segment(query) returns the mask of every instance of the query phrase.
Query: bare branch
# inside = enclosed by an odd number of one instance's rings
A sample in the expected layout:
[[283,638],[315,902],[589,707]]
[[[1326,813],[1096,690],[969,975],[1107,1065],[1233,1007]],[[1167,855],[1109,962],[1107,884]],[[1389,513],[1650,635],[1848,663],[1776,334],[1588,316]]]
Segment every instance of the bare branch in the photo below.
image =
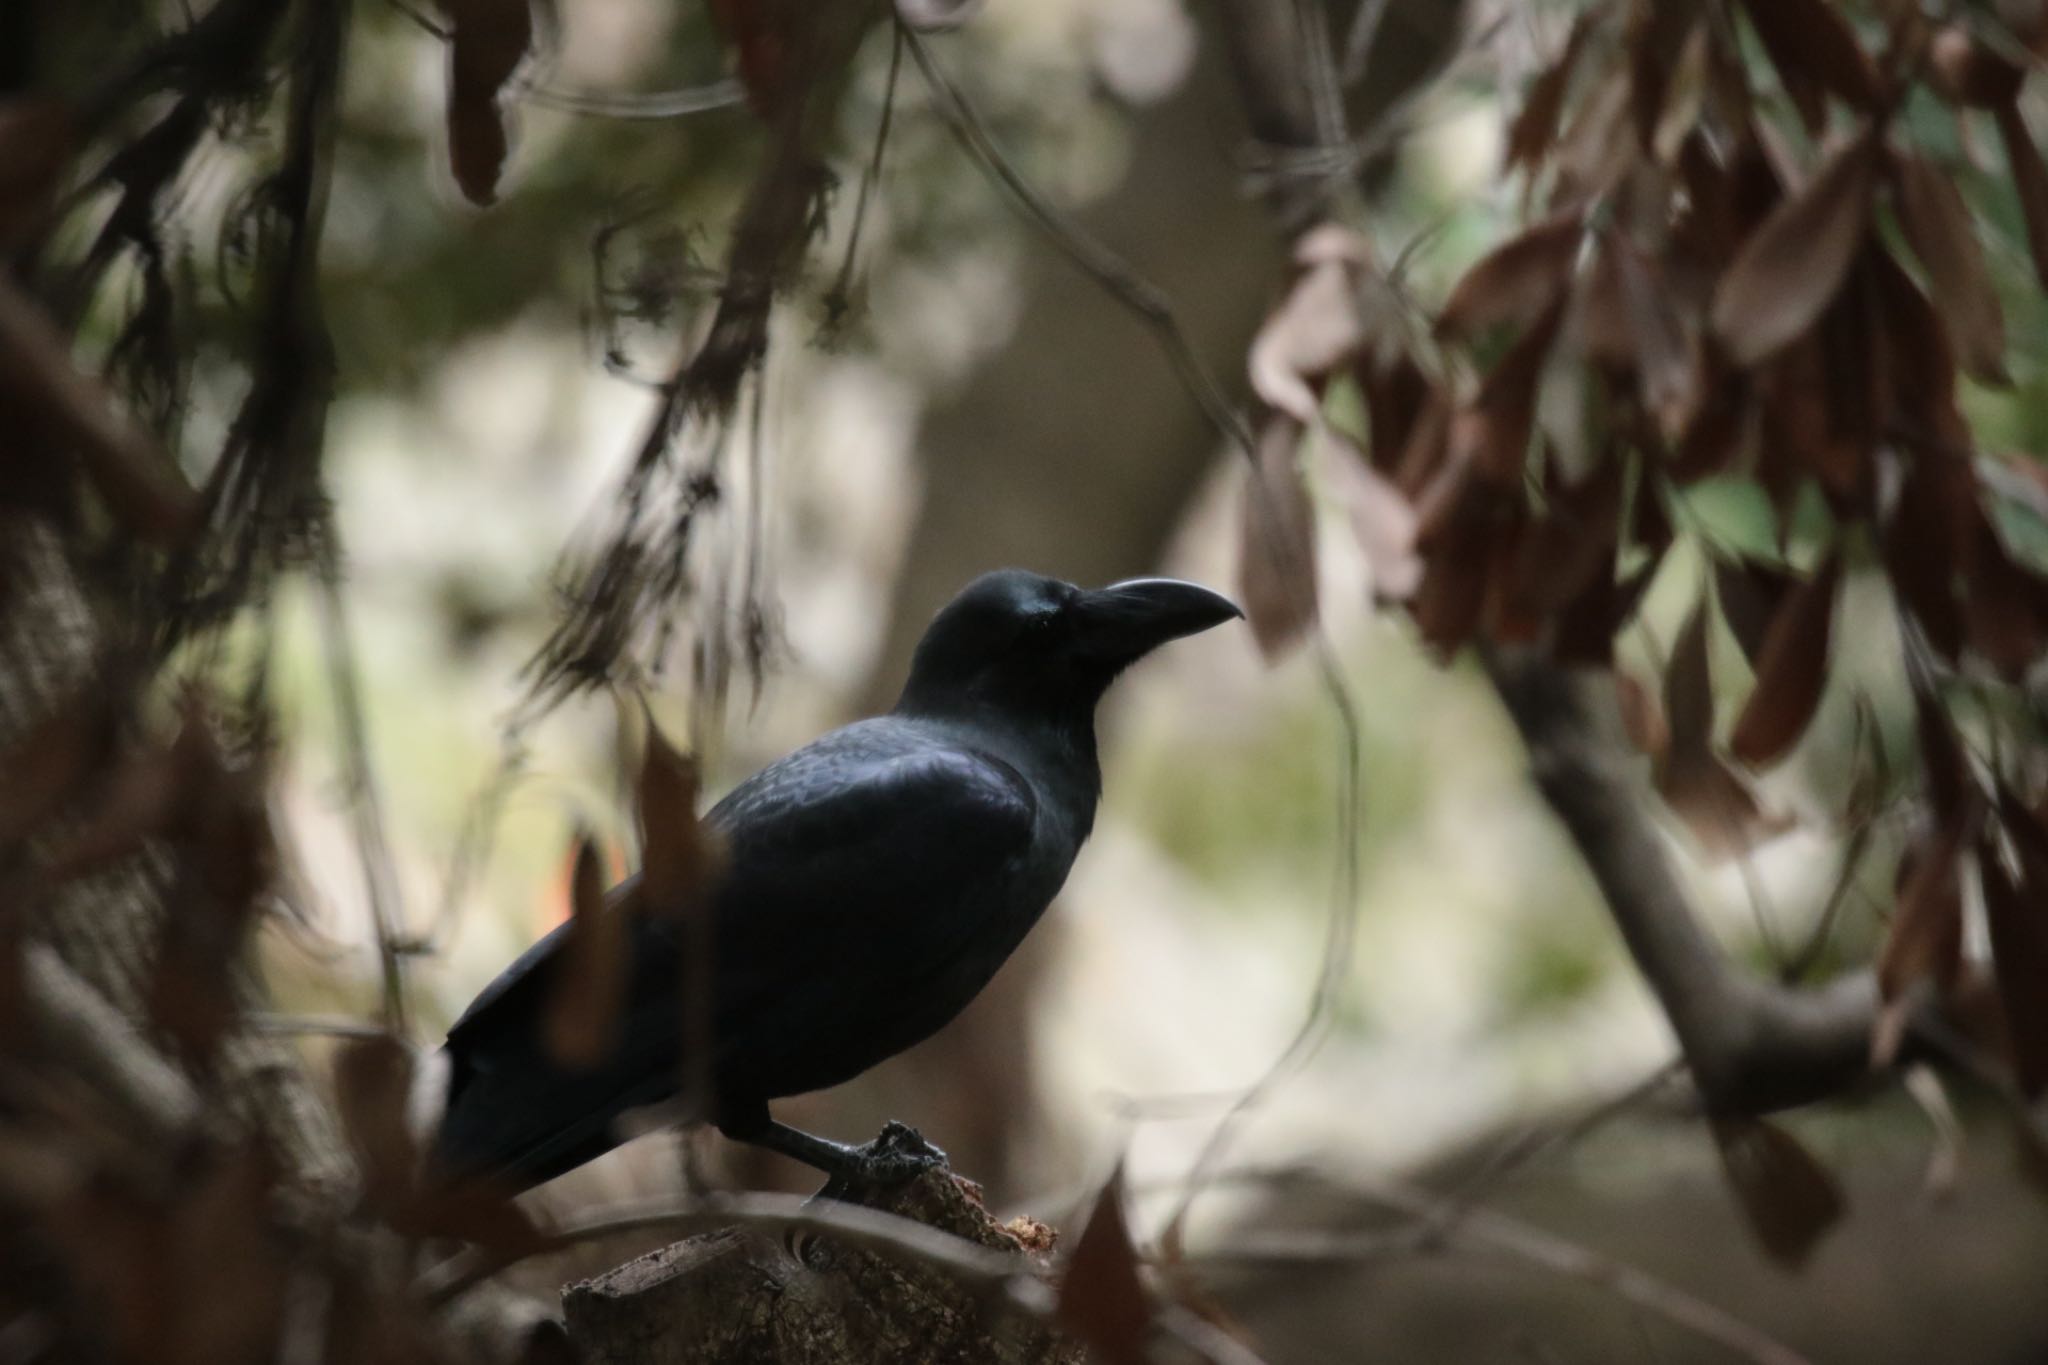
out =
[[1811,990],[1779,985],[1750,974],[1731,961],[1701,922],[1673,870],[1661,835],[1646,814],[1651,799],[1630,771],[1629,757],[1595,720],[1588,694],[1598,680],[1575,677],[1533,654],[1500,652],[1487,657],[1488,672],[1529,751],[1533,782],[1564,825],[1598,884],[1625,944],[1667,1015],[1709,1110],[1721,1113],[1762,1114],[1835,1094],[1867,1076],[1877,997],[1874,977],[1863,971]]

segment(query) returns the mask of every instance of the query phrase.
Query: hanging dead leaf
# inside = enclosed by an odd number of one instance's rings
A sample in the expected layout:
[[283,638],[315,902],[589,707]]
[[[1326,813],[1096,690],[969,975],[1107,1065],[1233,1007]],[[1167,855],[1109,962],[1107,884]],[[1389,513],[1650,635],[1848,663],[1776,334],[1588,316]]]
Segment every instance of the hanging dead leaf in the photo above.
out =
[[1710,746],[1713,726],[1713,697],[1709,660],[1707,615],[1703,605],[1694,607],[1674,640],[1663,680],[1663,700],[1673,750],[1705,751]]
[[1788,593],[1798,581],[1788,570],[1758,560],[1743,558],[1716,562],[1714,567],[1715,595],[1723,617],[1747,658],[1755,665],[1766,634]]
[[1402,601],[1413,595],[1420,580],[1422,567],[1415,550],[1419,522],[1415,510],[1398,488],[1372,466],[1365,453],[1339,434],[1329,431],[1330,458],[1324,463],[1331,476],[1330,485],[1347,512],[1356,539],[1366,562],[1372,596],[1379,601]]
[[1840,1181],[1786,1130],[1758,1118],[1716,1118],[1711,1129],[1728,1179],[1746,1223],[1764,1251],[1780,1264],[1795,1268],[1803,1264],[1824,1235],[1842,1219],[1848,1204]]
[[1394,467],[1394,481],[1401,491],[1419,506],[1424,492],[1439,482],[1448,465],[1450,430],[1454,412],[1449,397],[1440,390],[1433,388],[1428,391],[1408,433]]
[[1766,766],[1784,755],[1805,730],[1817,707],[1824,687],[1841,562],[1837,551],[1805,582],[1792,590],[1774,617],[1757,656],[1756,683],[1731,736],[1730,749],[1736,758],[1753,767]]
[[643,697],[646,739],[635,792],[643,859],[638,892],[641,905],[657,914],[675,914],[702,903],[723,868],[724,849],[716,834],[704,826],[697,812],[702,779],[696,757],[679,752],[661,731]]
[[2032,846],[2020,848],[2020,876],[2016,880],[2007,869],[1994,840],[1987,836],[1979,841],[1978,860],[1994,968],[2017,1080],[2024,1094],[2033,1099],[2048,1089],[2048,880],[2048,840],[2033,817],[2002,786],[1999,795],[2001,818],[2018,847],[2024,838]]
[[1641,401],[1667,439],[1674,439],[1691,425],[1702,401],[1704,378],[1698,346],[1678,313],[1673,294],[1657,263],[1627,240],[1613,238],[1615,268],[1631,342]]
[[1901,225],[1932,286],[1931,296],[1959,347],[1965,365],[1974,376],[1990,383],[2006,383],[2003,359],[2005,336],[2002,309],[1965,203],[1952,178],[1921,154],[1908,151],[1892,153],[1893,179]]
[[1449,457],[1454,464],[1467,464],[1499,484],[1520,487],[1526,470],[1540,381],[1564,315],[1566,301],[1561,297],[1520,337],[1488,374],[1469,406],[1454,415],[1449,435]]
[[567,1069],[589,1069],[610,1054],[618,1035],[627,966],[627,914],[606,904],[602,859],[592,834],[582,830],[577,838],[571,882],[571,915],[556,974],[551,979],[543,1035],[550,1058]]
[[1435,517],[1424,514],[1418,541],[1424,565],[1422,578],[1408,606],[1421,636],[1440,659],[1448,659],[1473,637],[1479,626],[1486,599],[1491,547],[1499,523],[1508,520],[1504,494],[1474,478],[1458,479],[1456,489],[1445,496]]
[[1471,267],[1454,288],[1437,321],[1436,333],[1444,339],[1467,339],[1496,326],[1533,329],[1563,295],[1580,248],[1584,228],[1576,214],[1564,214],[1536,224],[1494,249]]
[[1305,232],[1294,251],[1298,275],[1282,303],[1260,328],[1249,349],[1248,366],[1253,389],[1263,401],[1308,427],[1319,423],[1322,390],[1331,374],[1350,365],[1366,338],[1360,306],[1361,273],[1371,258],[1366,239],[1351,229],[1326,224]]
[[1612,665],[1614,637],[1634,615],[1657,568],[1662,552],[1660,547],[1624,581],[1607,574],[1597,575],[1590,586],[1558,616],[1552,643],[1552,652],[1559,665],[1606,669]]
[[1882,97],[1878,73],[1844,16],[1826,0],[1743,0],[1743,8],[1788,92],[1799,106],[1809,129],[1817,133],[1825,124],[1825,113],[1814,91],[1825,90],[1860,112],[1871,112]]
[[1532,519],[1520,540],[1508,585],[1516,614],[1548,619],[1578,600],[1600,575],[1612,579],[1621,516],[1624,472],[1621,459],[1609,456],[1575,488],[1551,481],[1546,514]]
[[1712,330],[1737,363],[1753,367],[1808,330],[1836,296],[1869,229],[1878,140],[1867,130],[1831,154],[1811,181],[1775,208],[1747,239],[1715,290],[1711,310]]
[[[32,430],[45,437],[34,445],[50,459],[75,460],[121,528],[150,544],[169,547],[182,543],[196,523],[199,499],[173,463],[149,436],[124,418],[110,391],[74,366],[67,343],[48,319],[11,281],[0,277],[0,424],[13,433]],[[9,460],[26,458],[29,450],[16,439],[5,454]]]
[[16,95],[0,100],[0,253],[25,245],[32,234],[45,223],[76,147],[76,133],[69,110],[62,102],[46,96]]
[[1976,546],[1969,565],[1969,580],[1964,596],[1964,622],[1970,647],[2008,681],[2018,684],[2048,646],[2048,583],[2015,561],[1987,516],[1978,508],[1976,518]]
[[1940,698],[1929,691],[1927,681],[1915,672],[1910,677],[1915,712],[1916,742],[1922,766],[1921,778],[1937,821],[1945,827],[1962,824],[1967,809],[1977,798],[1975,779],[1954,724]]
[[363,1176],[366,1197],[372,1206],[386,1212],[401,1207],[412,1184],[416,1166],[416,1148],[405,1116],[413,1073],[413,1058],[404,1044],[387,1033],[370,1038],[344,1041],[336,1056],[334,1073],[335,1103]]
[[2001,105],[1996,111],[1996,121],[2007,156],[2009,172],[2021,206],[2029,247],[2039,284],[2048,289],[2048,171],[2017,102]]
[[1429,379],[1404,351],[1385,361],[1366,347],[1354,369],[1354,380],[1358,384],[1366,410],[1372,465],[1389,474],[1398,469],[1415,429],[1436,397]]
[[1873,248],[1865,254],[1884,348],[1889,358],[1884,376],[1891,389],[1877,406],[1891,434],[1916,448],[1967,461],[1975,446],[1956,402],[1957,362],[1947,331],[1936,309],[1887,250]]
[[1521,559],[1521,547],[1531,530],[1527,517],[1517,509],[1514,515],[1504,518],[1487,546],[1485,564],[1485,588],[1481,613],[1482,630],[1490,643],[1504,645],[1532,645],[1541,634],[1544,618],[1528,606],[1520,591],[1522,584],[1517,572]]
[[1729,367],[1717,354],[1709,354],[1702,380],[1702,395],[1692,419],[1679,438],[1669,467],[1671,478],[1683,485],[1732,468],[1753,444],[1758,425],[1754,387],[1749,373]]
[[1735,856],[1790,827],[1789,818],[1764,812],[1750,788],[1722,761],[1712,746],[1714,707],[1708,648],[1708,621],[1703,604],[1694,608],[1673,646],[1665,677],[1664,697],[1669,736],[1663,762],[1655,771],[1655,785],[1674,815],[1684,824],[1709,859]]
[[1274,412],[1259,433],[1254,468],[1247,480],[1240,513],[1238,578],[1241,597],[1256,642],[1267,661],[1276,661],[1297,647],[1317,616],[1317,591],[1313,510],[1297,459],[1304,428],[1285,413]]
[[1973,474],[1963,460],[1932,452],[1914,451],[1881,541],[1889,582],[1934,650],[1952,662],[1959,657],[1964,634],[1956,585],[1969,571],[1977,513]]
[[499,107],[499,94],[531,46],[533,34],[528,0],[440,0],[448,21],[450,83],[447,112],[451,169],[465,197],[478,206],[493,204],[508,148],[504,111]]
[[1091,1353],[1112,1365],[1146,1365],[1153,1312],[1139,1273],[1137,1254],[1124,1217],[1122,1172],[1120,1168],[1102,1188],[1060,1279],[1056,1313],[1063,1326],[1091,1347]]
[[1557,135],[1559,119],[1572,74],[1597,17],[1594,10],[1583,10],[1574,18],[1561,55],[1530,84],[1524,104],[1510,126],[1506,138],[1505,170],[1514,170],[1518,165],[1533,170],[1542,163]]
[[1910,1004],[1909,990],[1926,981],[1945,993],[1956,984],[1962,965],[1962,919],[1961,856],[1974,837],[1979,818],[1972,808],[1948,824],[1922,836],[1902,860],[1893,918],[1875,969],[1882,1005],[1875,1025],[1872,1046],[1873,1066],[1889,1066],[1895,1059],[1905,1031]]

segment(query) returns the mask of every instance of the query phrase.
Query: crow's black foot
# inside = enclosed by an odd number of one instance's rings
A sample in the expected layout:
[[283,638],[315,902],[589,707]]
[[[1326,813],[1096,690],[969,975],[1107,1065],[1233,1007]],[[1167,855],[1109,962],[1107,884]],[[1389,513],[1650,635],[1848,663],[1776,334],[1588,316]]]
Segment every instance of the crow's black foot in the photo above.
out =
[[857,1203],[863,1193],[892,1189],[911,1182],[928,1171],[946,1166],[946,1153],[929,1142],[914,1128],[892,1119],[875,1139],[861,1146],[845,1148],[846,1162],[832,1173],[816,1197]]

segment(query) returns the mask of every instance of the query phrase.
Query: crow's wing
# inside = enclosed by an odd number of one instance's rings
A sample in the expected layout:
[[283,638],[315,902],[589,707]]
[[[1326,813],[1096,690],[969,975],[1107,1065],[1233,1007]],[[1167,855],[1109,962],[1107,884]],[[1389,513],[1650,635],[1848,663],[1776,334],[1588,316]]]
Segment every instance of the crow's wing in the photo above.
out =
[[730,875],[720,898],[717,950],[719,1069],[732,1088],[767,1098],[836,1084],[917,1040],[962,1009],[1044,907],[1017,893],[1031,882],[1037,802],[1029,783],[1007,762],[943,739],[927,738],[903,720],[885,720],[839,732],[846,740],[798,752],[734,792],[707,819],[730,839]]
[[[972,948],[979,912],[997,904],[1032,842],[1036,803],[1029,784],[1009,765],[893,718],[846,727],[770,766],[737,787],[705,818],[729,843],[728,870],[715,899],[713,1065],[719,1091],[764,1098],[843,1080],[895,1051],[905,1009],[957,1011],[967,1000],[905,1000]],[[560,928],[533,946],[485,990],[450,1030],[451,1084],[440,1140],[442,1159],[459,1169],[490,1170],[534,1184],[615,1146],[612,1125],[620,1113],[675,1091],[680,1066],[681,948],[672,923],[630,911],[622,887],[611,912],[631,914],[631,967],[618,1048],[596,1067],[571,1073],[547,1059],[539,1028],[562,940]]]

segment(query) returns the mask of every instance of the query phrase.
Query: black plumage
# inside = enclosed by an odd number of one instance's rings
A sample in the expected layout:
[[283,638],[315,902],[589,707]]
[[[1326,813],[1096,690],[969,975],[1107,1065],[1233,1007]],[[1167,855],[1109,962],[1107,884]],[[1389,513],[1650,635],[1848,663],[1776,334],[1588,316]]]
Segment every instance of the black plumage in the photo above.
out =
[[1101,787],[1094,736],[1094,706],[1116,673],[1157,645],[1239,615],[1228,599],[1191,584],[1148,578],[1093,591],[1009,569],[977,579],[936,617],[917,650],[903,695],[893,712],[836,730],[752,775],[712,808],[704,822],[726,840],[729,859],[710,902],[710,968],[690,973],[678,920],[633,911],[630,883],[613,892],[611,913],[629,914],[629,967],[617,1044],[592,1067],[568,1069],[548,1056],[541,1025],[566,930],[558,929],[531,947],[477,997],[447,1037],[451,1082],[435,1149],[442,1168],[529,1187],[617,1146],[622,1113],[675,1098],[682,1082],[686,982],[709,981],[708,1055],[694,1060],[709,1089],[690,1116],[843,1176],[877,1174],[869,1155],[772,1122],[767,1101],[837,1084],[929,1036],[966,1006],[1029,931],[1059,889],[1092,825]]

